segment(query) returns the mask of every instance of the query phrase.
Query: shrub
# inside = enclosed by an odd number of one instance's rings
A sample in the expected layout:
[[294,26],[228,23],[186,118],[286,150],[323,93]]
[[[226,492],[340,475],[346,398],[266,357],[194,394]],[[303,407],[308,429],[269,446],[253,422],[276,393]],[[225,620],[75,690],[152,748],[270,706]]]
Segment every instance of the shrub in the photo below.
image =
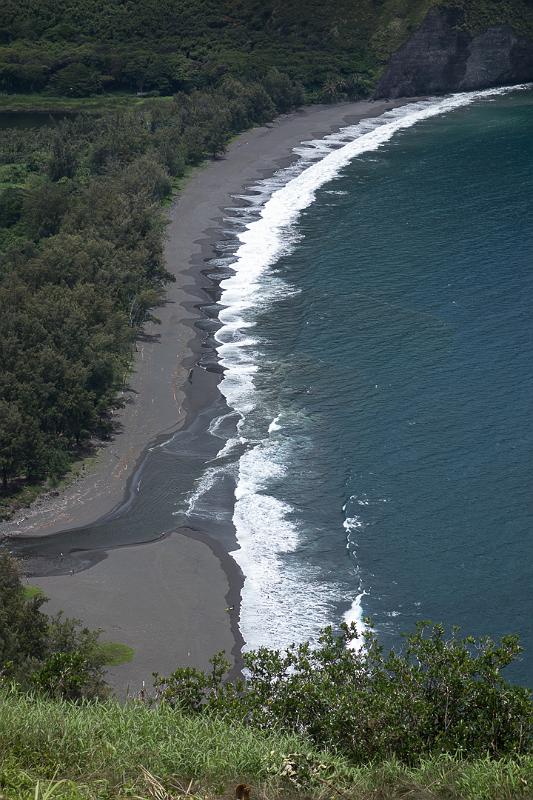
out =
[[407,763],[428,755],[466,753],[471,757],[495,757],[531,751],[533,727],[532,703],[529,690],[509,684],[500,673],[521,652],[517,637],[506,636],[497,644],[487,638],[460,637],[456,628],[447,639],[443,626],[423,623],[406,640],[405,648],[385,654],[373,633],[365,634],[364,646],[357,650],[348,646],[355,635],[354,627],[344,626],[338,636],[329,627],[322,634],[316,648],[307,643],[290,647],[284,652],[263,648],[245,655],[246,679],[224,683],[224,665],[220,655],[215,658],[211,675],[189,669],[178,670],[168,678],[155,677],[159,699],[195,714],[224,713],[239,721],[261,729],[277,728],[305,735],[319,747],[332,748],[356,763],[395,757]]
[[34,688],[41,693],[52,697],[76,700],[103,696],[106,692],[102,668],[106,656],[99,650],[98,633],[81,627],[79,621],[59,616],[50,618],[40,610],[46,599],[42,593],[35,593],[28,598],[21,583],[19,569],[13,558],[4,553],[0,555],[0,676],[16,683],[23,688]]

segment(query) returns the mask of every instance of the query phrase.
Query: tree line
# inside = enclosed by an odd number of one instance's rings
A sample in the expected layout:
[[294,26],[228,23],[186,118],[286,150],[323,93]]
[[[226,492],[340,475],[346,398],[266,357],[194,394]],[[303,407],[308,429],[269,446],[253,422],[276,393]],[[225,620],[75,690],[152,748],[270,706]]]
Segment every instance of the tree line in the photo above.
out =
[[24,483],[62,475],[79,447],[95,435],[106,437],[111,431],[111,415],[131,361],[132,344],[148,315],[161,299],[169,276],[163,261],[164,215],[160,202],[171,195],[173,180],[183,175],[188,166],[222,153],[231,135],[301,103],[301,87],[273,69],[259,82],[243,82],[227,77],[217,89],[177,94],[171,101],[146,103],[141,109],[69,118],[32,134],[27,131],[3,131],[3,161],[25,170],[22,185],[13,184],[0,192],[0,428],[0,476],[4,492],[14,492]]

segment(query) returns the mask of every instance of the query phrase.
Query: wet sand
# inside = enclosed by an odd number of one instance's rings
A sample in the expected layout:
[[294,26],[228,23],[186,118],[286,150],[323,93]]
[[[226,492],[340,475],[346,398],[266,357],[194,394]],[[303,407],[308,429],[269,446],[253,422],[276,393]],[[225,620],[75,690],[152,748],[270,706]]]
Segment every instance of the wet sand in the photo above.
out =
[[[305,139],[318,138],[365,117],[376,116],[403,102],[364,102],[312,107],[282,116],[270,124],[245,132],[232,142],[225,157],[195,170],[170,210],[166,254],[167,267],[177,279],[168,287],[166,304],[156,311],[161,324],[148,326],[138,348],[125,408],[116,414],[118,433],[84,472],[61,496],[45,498],[0,528],[0,533],[17,537],[40,537],[88,526],[101,519],[119,514],[125,496],[135,492],[136,476],[151,443],[177,432],[217,396],[218,374],[203,372],[196,364],[203,343],[195,324],[201,317],[199,306],[209,301],[208,289],[213,286],[201,270],[214,254],[213,245],[219,235],[222,212],[243,188],[293,161],[292,149]],[[149,679],[152,671],[167,672],[181,663],[205,667],[210,656],[220,648],[238,655],[240,647],[237,619],[241,580],[236,565],[221,546],[204,534],[182,529],[150,543],[101,551],[82,571],[36,579],[50,598],[49,610],[64,609],[67,614],[82,618],[89,625],[103,628],[107,639],[122,641],[134,647],[137,656],[130,664],[111,670],[108,678],[120,693]],[[224,609],[235,606],[230,614]]]

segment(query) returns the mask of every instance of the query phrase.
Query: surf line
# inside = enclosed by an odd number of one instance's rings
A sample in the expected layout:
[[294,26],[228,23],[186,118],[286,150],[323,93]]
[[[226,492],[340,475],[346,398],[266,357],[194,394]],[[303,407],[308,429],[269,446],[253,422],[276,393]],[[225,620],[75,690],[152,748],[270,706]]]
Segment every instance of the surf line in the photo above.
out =
[[[354,158],[382,147],[398,133],[428,119],[446,114],[478,101],[529,88],[524,85],[490,89],[413,102],[344,128],[319,140],[305,142],[293,151],[300,157],[297,163],[252,187],[248,206],[243,215],[244,229],[236,234],[237,244],[231,264],[233,274],[220,282],[221,294],[220,329],[214,334],[219,358],[225,372],[219,387],[229,407],[239,414],[238,432],[241,437],[245,421],[262,401],[253,381],[260,355],[251,331],[256,323],[256,312],[291,290],[279,279],[269,280],[269,269],[284,255],[292,251],[297,238],[295,226],[302,211],[314,202],[317,190],[335,178]],[[327,624],[335,599],[305,581],[314,575],[297,574],[286,565],[282,556],[298,547],[298,531],[292,508],[269,492],[269,481],[283,476],[283,468],[270,437],[280,431],[282,417],[277,409],[265,422],[264,437],[252,443],[238,459],[233,520],[239,549],[231,553],[245,575],[240,614],[240,629],[248,648],[263,646],[283,647],[298,639],[313,638],[319,628]],[[367,592],[360,585],[344,619],[355,623],[360,634],[365,630],[363,600]],[[195,499],[213,485],[213,472],[207,470],[195,491]]]

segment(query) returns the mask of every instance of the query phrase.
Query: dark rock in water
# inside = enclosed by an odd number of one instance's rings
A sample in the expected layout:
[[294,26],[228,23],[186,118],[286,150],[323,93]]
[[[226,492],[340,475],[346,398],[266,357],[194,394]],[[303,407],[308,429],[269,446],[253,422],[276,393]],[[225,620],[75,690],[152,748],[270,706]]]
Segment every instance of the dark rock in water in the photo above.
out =
[[492,27],[474,36],[461,28],[462,13],[460,9],[433,8],[427,15],[421,26],[414,34],[392,57],[388,68],[378,85],[375,97],[403,97],[482,89],[500,85],[509,85],[533,80],[533,41],[520,36],[508,26]]

